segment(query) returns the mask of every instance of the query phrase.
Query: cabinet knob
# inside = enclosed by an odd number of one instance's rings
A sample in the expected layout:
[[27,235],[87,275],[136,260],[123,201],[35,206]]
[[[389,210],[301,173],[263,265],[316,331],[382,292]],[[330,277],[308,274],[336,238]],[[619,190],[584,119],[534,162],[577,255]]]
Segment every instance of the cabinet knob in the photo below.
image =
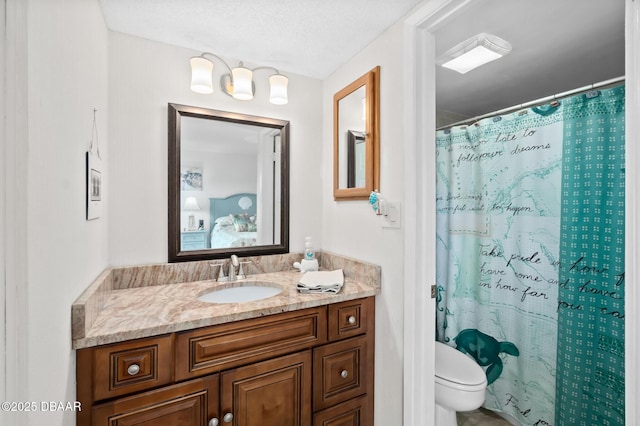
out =
[[233,414],[229,412],[224,415],[223,420],[225,423],[229,423],[232,422],[233,418]]
[[348,376],[348,371],[346,370],[342,370],[340,374],[342,378],[347,378]]
[[209,421],[208,426],[218,426],[219,424],[219,420],[217,418],[213,418]]
[[348,323],[350,324],[354,324],[356,323],[356,319],[354,315],[348,317]]
[[140,366],[137,364],[131,364],[127,369],[127,373],[132,376],[133,376],[139,373],[140,371]]

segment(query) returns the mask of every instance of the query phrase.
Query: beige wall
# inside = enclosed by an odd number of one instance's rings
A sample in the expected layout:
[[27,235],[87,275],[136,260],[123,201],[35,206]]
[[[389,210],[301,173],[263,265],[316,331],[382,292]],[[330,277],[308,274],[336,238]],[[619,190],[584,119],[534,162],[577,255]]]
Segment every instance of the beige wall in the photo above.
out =
[[382,218],[375,215],[367,201],[333,201],[333,94],[376,66],[380,64],[380,114],[381,180],[379,189],[383,197],[391,201],[403,202],[404,117],[403,112],[403,28],[400,23],[393,26],[324,81],[323,93],[322,172],[323,178],[322,195],[323,211],[322,220],[323,226],[322,249],[382,265],[382,294],[376,300],[375,405],[375,423],[382,425],[400,425],[402,417],[403,351],[403,229],[382,228]]
[[[4,240],[8,263],[4,280],[7,301],[5,322],[7,337],[5,399],[11,401],[75,401],[75,355],[71,348],[70,305],[87,285],[107,264],[107,218],[90,222],[85,221],[85,154],[91,137],[94,109],[98,110],[98,131],[102,155],[108,155],[107,110],[107,30],[97,1],[34,0],[28,1],[7,0],[5,44],[8,53],[6,67],[7,86],[2,91],[11,110],[5,121],[10,128],[3,159],[12,166],[3,192],[9,213],[4,219],[4,229],[10,231]],[[18,425],[55,424],[75,424],[74,412],[3,413],[7,424]]]
[[[189,90],[190,76],[189,58],[202,53],[118,33],[109,33],[109,65],[110,159],[109,242],[110,264],[117,265],[167,262],[167,102],[175,103],[262,116],[290,121],[290,251],[303,251],[304,237],[311,236],[317,247],[321,247],[321,200],[319,196],[321,185],[321,165],[317,160],[321,155],[321,96],[322,84],[320,80],[290,74],[282,70],[289,78],[289,104],[282,106],[271,105],[268,100],[268,72],[260,71],[255,73],[256,95],[252,101],[238,101],[221,92],[215,83],[213,95],[199,95]],[[222,64],[214,60],[214,81],[223,68]],[[224,58],[232,67],[240,60]]]

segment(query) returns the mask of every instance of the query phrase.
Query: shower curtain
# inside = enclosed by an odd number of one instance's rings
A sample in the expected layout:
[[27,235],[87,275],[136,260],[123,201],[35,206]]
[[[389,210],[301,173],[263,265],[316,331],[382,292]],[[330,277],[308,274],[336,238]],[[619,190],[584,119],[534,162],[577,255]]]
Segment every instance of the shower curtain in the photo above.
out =
[[624,85],[560,99],[552,103],[436,132],[437,214],[437,338],[474,358],[486,373],[488,383],[485,407],[508,415],[523,425],[624,425]]

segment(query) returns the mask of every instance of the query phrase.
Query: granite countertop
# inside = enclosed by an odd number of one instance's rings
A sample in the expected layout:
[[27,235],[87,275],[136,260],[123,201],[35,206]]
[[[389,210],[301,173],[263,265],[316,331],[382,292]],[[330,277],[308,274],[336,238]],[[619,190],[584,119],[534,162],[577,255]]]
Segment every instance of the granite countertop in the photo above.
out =
[[[141,275],[148,279],[158,275],[137,270],[132,275],[137,277],[126,285],[113,283],[119,280],[112,269],[105,271],[72,306],[72,347],[77,349],[180,331],[324,305],[376,295],[380,293],[380,268],[374,265],[366,264],[346,258],[346,263],[339,257],[324,253],[323,269],[341,269],[334,266],[344,266],[345,282],[339,293],[301,294],[295,288],[303,273],[295,270],[248,274],[247,278],[231,282],[217,282],[211,279],[161,284],[145,282]],[[250,302],[218,304],[198,301],[198,297],[217,288],[256,284],[279,286],[283,290],[275,296]]]

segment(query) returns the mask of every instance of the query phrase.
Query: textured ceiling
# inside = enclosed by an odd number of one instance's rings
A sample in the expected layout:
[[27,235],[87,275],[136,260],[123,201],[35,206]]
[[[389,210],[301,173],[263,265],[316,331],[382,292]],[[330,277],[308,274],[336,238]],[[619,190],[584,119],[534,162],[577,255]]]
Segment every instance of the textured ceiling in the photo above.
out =
[[410,11],[420,0],[100,0],[107,25],[110,30],[201,51],[208,51],[221,56],[242,60],[254,66],[272,66],[284,73],[292,73],[323,79],[328,76],[366,46],[391,25]]
[[[435,32],[437,53],[442,53],[473,35],[484,32],[496,35],[510,42],[513,48],[509,55],[463,75],[437,67],[437,109],[471,117],[624,75],[624,0],[473,0],[456,15],[444,21]],[[107,24],[111,30],[200,51],[208,51],[222,56],[245,61],[251,66],[267,65],[275,67],[284,73],[292,73],[322,79],[327,77],[417,5],[422,0],[100,0]]]

